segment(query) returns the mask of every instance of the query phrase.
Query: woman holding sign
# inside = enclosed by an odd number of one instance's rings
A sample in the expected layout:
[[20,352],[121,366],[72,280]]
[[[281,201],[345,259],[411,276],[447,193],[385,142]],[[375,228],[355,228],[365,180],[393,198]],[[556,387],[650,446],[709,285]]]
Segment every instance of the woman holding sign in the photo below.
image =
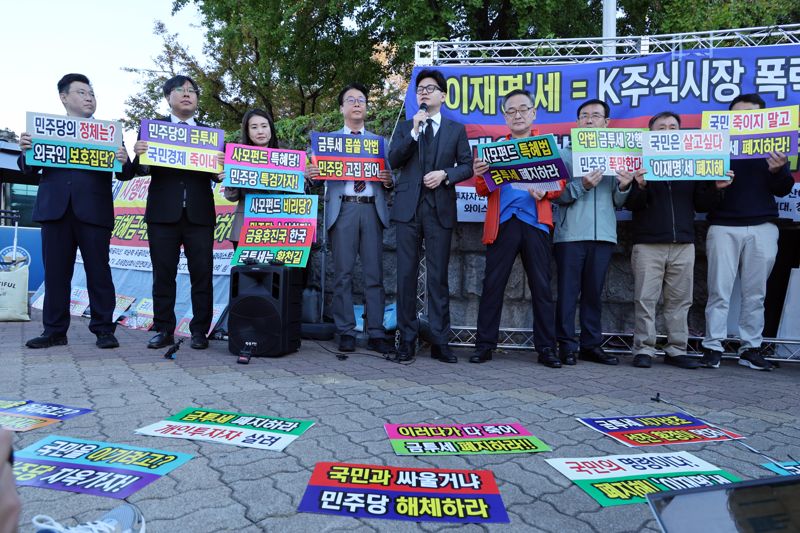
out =
[[[278,142],[272,117],[265,111],[258,109],[251,109],[245,113],[242,122],[240,143],[252,146],[272,148],[278,148]],[[245,200],[246,193],[264,192],[250,189],[231,187],[225,187],[223,194],[226,199],[232,202],[238,201],[229,239],[235,251],[238,246],[239,238],[243,224]]]

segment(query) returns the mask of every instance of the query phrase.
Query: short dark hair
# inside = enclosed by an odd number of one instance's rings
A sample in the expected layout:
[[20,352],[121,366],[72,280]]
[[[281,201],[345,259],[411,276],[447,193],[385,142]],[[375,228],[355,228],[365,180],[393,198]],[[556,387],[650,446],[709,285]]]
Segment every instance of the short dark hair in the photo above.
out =
[[78,82],[88,84],[86,85],[91,85],[90,81],[85,75],[77,73],[70,73],[65,75],[58,81],[57,86],[59,94],[68,92],[71,84],[74,82]]
[[675,118],[677,122],[679,127],[681,126],[681,119],[679,115],[671,111],[664,111],[655,115],[650,119],[648,124],[648,128],[651,129],[656,121],[660,119],[670,117]]
[[590,105],[601,105],[604,109],[606,119],[610,118],[610,109],[607,103],[599,99],[591,99],[584,102],[579,106],[577,110],[576,117],[579,117],[583,108]]
[[344,95],[350,90],[355,89],[362,93],[367,101],[369,97],[369,91],[366,86],[360,83],[356,82],[352,82],[345,86],[339,93],[337,98],[339,106],[342,106],[343,104]]
[[510,92],[503,97],[502,105],[502,109],[505,110],[508,100],[513,97],[518,95],[522,95],[526,96],[529,100],[532,107],[535,107],[534,101],[532,95],[529,90],[521,89],[515,89]]
[[423,69],[418,72],[415,82],[415,89],[417,88],[422,80],[426,78],[433,78],[440,90],[444,92],[447,90],[446,83],[446,79],[441,71],[433,69]]
[[168,98],[171,92],[177,88],[182,87],[187,81],[190,82],[199,97],[199,88],[196,82],[191,78],[187,76],[182,75],[178,75],[169,79],[164,83],[163,90],[164,97]]
[[761,96],[755,93],[750,93],[746,94],[742,94],[738,96],[733,99],[729,106],[730,111],[736,103],[743,102],[750,103],[758,105],[762,109],[766,107],[766,103]]
[[271,132],[271,136],[267,146],[270,148],[278,148],[278,139],[273,119],[271,115],[262,109],[255,108],[247,111],[244,115],[242,120],[240,140],[241,144],[252,145],[254,144],[252,140],[249,136],[249,131],[248,124],[250,119],[255,116],[259,116],[265,118],[268,122]]

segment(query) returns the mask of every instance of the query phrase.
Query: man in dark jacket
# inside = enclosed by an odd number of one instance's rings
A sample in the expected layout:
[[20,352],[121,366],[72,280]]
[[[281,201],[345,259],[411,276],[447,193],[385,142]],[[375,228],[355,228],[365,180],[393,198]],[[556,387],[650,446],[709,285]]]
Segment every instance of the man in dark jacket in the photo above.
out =
[[[686,355],[688,336],[688,313],[693,297],[693,275],[695,259],[694,226],[695,212],[707,212],[721,195],[718,191],[731,184],[729,180],[716,182],[700,181],[646,181],[643,170],[634,174],[637,186],[633,187],[626,202],[626,207],[633,212],[633,246],[631,262],[634,279],[634,317],[633,366],[649,369],[656,350],[656,304],[663,294],[663,310],[668,341],[664,349],[667,356],[664,362],[686,369],[698,368],[700,363]],[[651,131],[680,129],[680,115],[667,111],[653,116],[648,124]]]
[[[761,351],[766,283],[776,259],[779,233],[775,222],[779,215],[774,197],[783,197],[790,193],[794,184],[786,155],[781,153],[772,153],[765,159],[739,159],[730,161],[736,176],[734,183],[725,191],[722,200],[708,215],[709,227],[706,243],[706,252],[708,260],[708,300],[705,313],[706,323],[706,334],[703,341],[704,367],[718,368],[723,350],[721,343],[727,336],[728,310],[734,282],[738,275],[741,281],[741,298],[739,324],[739,364],[757,370],[771,370],[774,366],[764,359]],[[757,94],[742,94],[734,99],[728,107],[732,110],[764,109],[766,102]]]
[[[44,348],[67,344],[67,332],[70,322],[69,310],[72,279],[77,250],[80,249],[86,274],[91,313],[89,328],[97,337],[96,345],[101,348],[115,348],[120,345],[114,335],[115,327],[112,317],[116,303],[115,290],[109,264],[109,252],[111,233],[114,223],[112,184],[113,173],[105,171],[43,167],[33,211],[33,220],[41,224],[45,292],[43,312],[43,334],[26,342],[28,348]],[[72,73],[62,77],[57,86],[60,98],[68,116],[91,118],[96,110],[96,99],[89,80],[85,75]],[[25,131],[20,138],[20,150],[19,167],[24,174],[38,173],[41,168],[28,166],[25,162],[25,152],[32,147],[32,135]],[[117,174],[117,180],[132,179],[132,167],[124,146],[118,149],[116,157],[123,165],[122,173]]]
[[[149,341],[148,348],[162,348],[174,343],[173,332],[176,326],[175,306],[176,292],[176,280],[181,244],[186,255],[191,284],[191,295],[193,316],[190,323],[191,348],[204,349],[208,347],[207,333],[211,325],[213,310],[213,287],[212,283],[214,228],[216,218],[212,187],[212,181],[218,181],[218,176],[212,173],[154,166],[149,167],[139,163],[139,156],[148,151],[147,141],[138,140],[134,147],[136,155],[134,162],[136,175],[151,175],[145,214],[147,224],[153,279],[154,328],[158,333]],[[180,75],[167,80],[162,91],[172,113],[160,121],[202,126],[193,119],[198,107],[199,90],[197,84],[190,77]]]

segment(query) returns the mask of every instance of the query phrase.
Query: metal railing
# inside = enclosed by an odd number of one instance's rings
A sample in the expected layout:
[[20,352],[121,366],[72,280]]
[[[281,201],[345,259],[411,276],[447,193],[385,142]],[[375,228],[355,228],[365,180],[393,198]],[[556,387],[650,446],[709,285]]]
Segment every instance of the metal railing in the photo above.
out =
[[[784,25],[646,36],[625,36],[613,38],[598,37],[501,41],[417,41],[415,48],[415,65],[521,65],[578,63],[637,57],[645,55],[699,48],[742,47],[800,43],[800,24]],[[615,51],[610,54],[605,53],[604,47],[609,46]]]

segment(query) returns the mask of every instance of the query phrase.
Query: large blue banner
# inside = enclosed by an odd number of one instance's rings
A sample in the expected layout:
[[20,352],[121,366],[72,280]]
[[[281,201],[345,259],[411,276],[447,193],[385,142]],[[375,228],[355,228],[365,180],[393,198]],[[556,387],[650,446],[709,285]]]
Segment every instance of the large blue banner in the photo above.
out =
[[[700,128],[702,111],[727,109],[731,100],[740,94],[757,92],[764,98],[768,107],[797,104],[800,100],[800,44],[755,47],[686,50],[616,61],[538,66],[437,66],[447,79],[447,95],[442,115],[466,125],[471,146],[496,141],[508,133],[501,111],[502,96],[516,89],[527,89],[533,94],[537,113],[533,134],[553,133],[562,147],[568,145],[570,129],[576,126],[577,107],[585,100],[599,98],[611,106],[610,127],[646,127],[650,117],[667,109],[680,114],[684,128]],[[415,67],[405,101],[407,119],[418,111],[413,81],[420,70],[427,67]],[[461,189],[459,196],[459,220],[482,220],[482,214],[466,213],[462,202],[468,194]]]

